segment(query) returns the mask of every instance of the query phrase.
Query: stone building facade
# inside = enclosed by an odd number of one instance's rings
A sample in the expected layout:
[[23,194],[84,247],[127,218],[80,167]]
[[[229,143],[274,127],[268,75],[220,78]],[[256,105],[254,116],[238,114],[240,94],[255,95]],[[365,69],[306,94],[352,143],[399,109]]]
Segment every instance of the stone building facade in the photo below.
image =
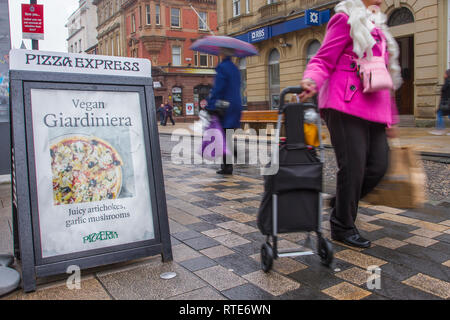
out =
[[125,50],[123,50],[125,38],[124,27],[122,20],[122,13],[121,6],[127,0],[94,0],[93,4],[97,6],[97,15],[98,23],[97,30],[98,34],[97,38],[98,42],[97,49],[97,54],[103,55],[120,56],[126,56]]
[[[334,6],[340,1],[318,0],[218,0],[217,7],[219,33],[235,37],[254,44],[260,52],[259,56],[236,60],[241,69],[245,86],[243,90],[248,110],[277,108],[280,90],[286,86],[298,85],[308,61],[317,51],[323,40],[329,18],[334,14]],[[396,94],[397,102],[402,122],[420,126],[433,125],[436,115],[436,109],[439,103],[443,74],[448,64],[447,32],[449,16],[448,1],[432,0],[385,0],[381,8],[388,16],[391,31],[401,48],[400,62],[405,83]]]
[[71,15],[68,19],[66,26],[68,29],[67,48],[68,52],[78,53],[91,52],[97,46],[97,8],[93,4],[93,0],[80,0],[78,9],[74,12]]

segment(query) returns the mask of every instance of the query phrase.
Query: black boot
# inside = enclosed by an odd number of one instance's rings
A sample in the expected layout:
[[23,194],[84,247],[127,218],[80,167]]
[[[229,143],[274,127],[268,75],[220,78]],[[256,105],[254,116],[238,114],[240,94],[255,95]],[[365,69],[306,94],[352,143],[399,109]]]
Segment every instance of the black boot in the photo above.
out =
[[227,164],[223,165],[222,163],[220,170],[215,173],[219,174],[228,175],[232,175],[233,171],[233,165],[229,165]]

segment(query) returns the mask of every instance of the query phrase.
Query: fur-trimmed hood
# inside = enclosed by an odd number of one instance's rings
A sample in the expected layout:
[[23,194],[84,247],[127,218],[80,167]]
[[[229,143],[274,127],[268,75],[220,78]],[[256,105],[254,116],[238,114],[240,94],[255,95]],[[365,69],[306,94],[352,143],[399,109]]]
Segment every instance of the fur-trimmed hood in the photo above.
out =
[[386,24],[387,16],[378,10],[372,11],[365,7],[364,3],[360,0],[346,0],[340,2],[335,8],[335,12],[338,13],[342,12],[349,16],[348,24],[351,26],[350,35],[353,40],[353,50],[359,58],[363,58],[365,54],[370,58],[373,54],[372,49],[376,42],[371,34],[372,30],[376,27],[381,29],[387,41],[387,49],[389,53],[389,69],[394,85],[394,89],[396,90],[400,88],[402,84],[401,70],[398,59],[399,59],[399,48],[397,43],[390,33]]

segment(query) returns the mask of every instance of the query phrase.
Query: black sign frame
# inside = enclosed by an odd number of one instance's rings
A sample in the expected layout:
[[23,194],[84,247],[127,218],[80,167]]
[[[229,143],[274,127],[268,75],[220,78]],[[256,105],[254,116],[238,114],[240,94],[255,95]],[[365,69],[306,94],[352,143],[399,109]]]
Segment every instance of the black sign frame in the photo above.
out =
[[[36,278],[65,273],[70,265],[76,265],[84,269],[161,254],[163,263],[172,260],[172,253],[161,157],[154,102],[152,77],[134,77],[28,71],[10,70],[11,110],[11,140],[14,157],[12,167],[14,179],[13,184],[13,214],[17,222],[14,229],[16,256],[20,256],[24,291],[28,292],[36,290]],[[31,92],[33,88],[39,89],[138,92],[140,98],[143,132],[151,201],[155,238],[150,240],[73,253],[47,258],[42,257],[40,240],[39,217],[37,202],[37,194],[36,175],[34,162],[33,127],[31,119]]]

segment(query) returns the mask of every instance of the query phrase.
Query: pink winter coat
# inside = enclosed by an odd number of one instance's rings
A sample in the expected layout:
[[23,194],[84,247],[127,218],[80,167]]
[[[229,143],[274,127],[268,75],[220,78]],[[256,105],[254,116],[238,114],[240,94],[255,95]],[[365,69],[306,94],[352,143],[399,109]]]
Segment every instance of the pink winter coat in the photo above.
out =
[[[350,27],[348,23],[348,16],[344,13],[338,13],[332,17],[328,24],[327,30],[324,41],[319,51],[310,61],[304,73],[303,79],[309,78],[314,80],[317,85],[319,105],[320,109],[331,108],[369,121],[387,124],[388,127],[397,122],[396,117],[397,113],[394,100],[391,96],[390,90],[385,90],[372,93],[364,93],[361,81],[357,73],[357,56],[353,51],[353,41],[350,35]],[[386,38],[380,29],[376,28],[371,33],[377,43],[373,48],[373,56],[382,56],[382,41],[386,42]],[[387,66],[389,64],[389,55],[386,51],[385,57]]]

